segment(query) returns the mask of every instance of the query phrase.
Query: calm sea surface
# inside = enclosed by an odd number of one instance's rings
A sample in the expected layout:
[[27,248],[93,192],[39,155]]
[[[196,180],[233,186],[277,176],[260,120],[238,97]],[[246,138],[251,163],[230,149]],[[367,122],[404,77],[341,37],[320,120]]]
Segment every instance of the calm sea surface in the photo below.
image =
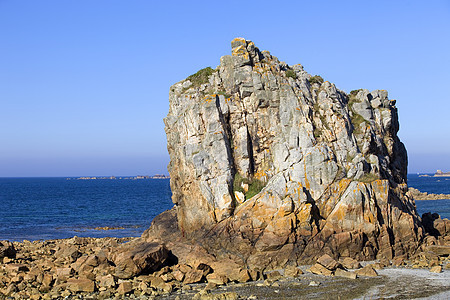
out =
[[[172,207],[169,179],[115,180],[68,180],[64,178],[0,178],[0,240],[24,240],[68,238],[74,236],[105,237],[109,236],[118,237],[140,236],[144,230],[148,228],[153,218],[160,213]],[[450,178],[419,177],[418,175],[408,175],[408,184],[424,192],[435,193],[450,193]],[[420,215],[426,212],[437,212],[443,217],[450,218],[450,200],[439,200],[435,201],[415,201]],[[125,227],[122,229],[104,231],[93,228],[104,226],[115,227]]]
[[[172,207],[169,179],[111,180],[68,180],[64,178],[0,178],[0,240],[46,239],[67,238],[75,236],[104,237],[110,236],[115,237],[140,236],[144,230],[148,228],[153,218],[160,213]],[[124,227],[125,229],[117,230],[99,231],[92,228],[105,226],[114,227]]]
[[[417,189],[422,192],[425,192],[437,194],[450,194],[450,177],[432,177],[433,174],[427,174],[431,177],[421,177],[417,174],[408,174],[408,186],[413,187]],[[442,218],[446,218],[450,219],[450,200],[427,200],[417,201],[416,199],[417,212],[421,215],[426,212],[435,212],[439,213]]]

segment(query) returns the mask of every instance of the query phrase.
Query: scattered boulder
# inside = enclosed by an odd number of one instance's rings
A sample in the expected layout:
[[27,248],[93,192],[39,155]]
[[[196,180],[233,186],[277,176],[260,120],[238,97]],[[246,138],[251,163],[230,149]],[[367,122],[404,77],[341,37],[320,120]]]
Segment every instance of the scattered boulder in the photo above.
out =
[[29,270],[27,266],[28,265],[16,263],[11,263],[13,264],[6,264],[5,267],[6,272],[10,273],[15,272],[15,273],[20,272],[25,272]]
[[121,294],[119,295],[124,295],[132,292],[133,290],[133,286],[131,282],[127,281],[122,281],[119,285],[117,289],[117,293]]
[[318,263],[316,263],[308,269],[308,271],[314,274],[327,276],[331,276],[333,275],[333,271],[329,270],[322,265]]
[[203,276],[205,276],[213,272],[213,270],[209,265],[202,263],[201,263],[197,266],[197,270],[201,270],[203,272]]
[[337,276],[352,279],[356,279],[357,277],[356,273],[352,272],[342,269],[338,268],[337,270],[336,268],[334,275]]
[[374,268],[369,265],[368,265],[364,267],[355,271],[355,274],[359,276],[374,277],[378,276],[378,274]]
[[211,273],[206,276],[206,280],[210,283],[213,283],[218,285],[222,285],[228,282],[228,280],[226,276],[220,275],[216,273]]
[[119,253],[114,256],[113,260],[116,266],[115,271],[115,275],[120,278],[125,279],[144,273],[151,273],[164,265],[169,256],[169,252],[165,246],[161,244],[139,241],[134,243],[125,244],[123,248],[117,249]]
[[273,270],[275,271],[267,272],[266,271],[265,276],[267,280],[270,280],[274,281],[280,279],[282,277],[281,273],[277,270]]
[[339,261],[344,268],[349,269],[358,269],[362,267],[360,263],[356,260],[352,258],[348,257],[341,257],[339,260]]
[[406,258],[402,257],[398,256],[400,257],[395,257],[392,262],[392,265],[396,267],[402,266],[406,264],[405,259]]
[[98,278],[98,285],[99,287],[110,288],[114,288],[116,285],[116,281],[113,275],[109,274],[108,275],[102,276]]
[[183,284],[188,284],[201,282],[203,278],[203,271],[201,270],[195,269],[191,269],[185,274],[185,278],[184,279]]
[[239,282],[243,283],[248,282],[252,280],[252,278],[251,278],[249,273],[248,270],[244,269],[245,270],[241,270],[239,274],[238,282]]
[[77,278],[79,279],[73,278],[71,278],[67,280],[67,288],[72,291],[75,292],[94,292],[95,288],[95,284],[92,280],[85,278]]
[[438,265],[439,266],[435,266],[430,269],[430,272],[437,273],[441,273],[442,271],[442,266]]
[[69,260],[71,262],[75,262],[82,254],[79,250],[77,246],[72,245],[68,244],[63,244],[59,245],[59,250],[55,252],[55,257],[65,260]]
[[174,270],[172,273],[172,277],[173,275],[174,279],[180,282],[182,282],[184,279],[185,274],[181,271],[179,270]]
[[329,270],[333,271],[337,269],[339,267],[341,267],[341,264],[339,263],[330,256],[327,254],[325,254],[323,255],[317,259],[317,263],[321,264],[323,266]]
[[286,267],[284,271],[284,275],[287,277],[296,277],[304,273],[303,272],[301,269],[297,268],[299,267],[289,265],[289,266]]

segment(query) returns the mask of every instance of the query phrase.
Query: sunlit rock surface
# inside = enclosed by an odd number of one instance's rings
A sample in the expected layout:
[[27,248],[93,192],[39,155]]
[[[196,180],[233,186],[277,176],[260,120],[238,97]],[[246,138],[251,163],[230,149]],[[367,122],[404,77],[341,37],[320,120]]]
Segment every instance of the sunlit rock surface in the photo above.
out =
[[209,252],[218,257],[238,257],[243,263],[253,267],[273,267],[292,262],[310,262],[325,253],[335,257],[344,256],[358,259],[389,258],[410,252],[417,248],[423,233],[413,200],[406,195],[407,152],[397,136],[399,126],[395,100],[390,100],[386,91],[357,90],[347,94],[319,76],[312,76],[298,64],[291,67],[266,51],[260,51],[253,43],[242,38],[232,40],[232,55],[222,57],[216,69],[207,68],[170,87],[170,110],[164,121],[170,157],[169,170],[178,226],[181,235],[200,244]]

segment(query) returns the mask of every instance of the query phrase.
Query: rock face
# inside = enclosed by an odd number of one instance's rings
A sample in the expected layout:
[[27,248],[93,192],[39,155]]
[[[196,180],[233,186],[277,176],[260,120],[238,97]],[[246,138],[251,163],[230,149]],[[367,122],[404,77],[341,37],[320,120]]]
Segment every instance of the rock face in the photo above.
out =
[[261,268],[280,266],[290,262],[311,262],[322,254],[351,257],[361,260],[401,255],[416,249],[423,235],[422,228],[413,200],[407,196],[407,156],[405,148],[397,136],[399,126],[395,100],[389,100],[386,90],[357,90],[347,94],[319,76],[311,76],[299,65],[289,66],[266,51],[260,51],[252,42],[239,37],[231,42],[232,55],[222,57],[216,69],[207,68],[170,87],[170,110],[164,121],[170,157],[169,172],[178,225],[182,235],[201,244],[204,248],[218,257],[235,256],[250,267]]

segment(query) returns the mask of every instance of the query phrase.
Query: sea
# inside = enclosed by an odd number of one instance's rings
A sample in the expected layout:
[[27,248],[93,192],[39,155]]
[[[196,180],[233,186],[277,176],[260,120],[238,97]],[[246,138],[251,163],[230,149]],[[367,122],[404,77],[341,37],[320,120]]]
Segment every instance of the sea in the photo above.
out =
[[[108,179],[82,180],[74,178],[0,178],[0,240],[20,241],[24,240],[43,240],[69,238],[74,236],[85,237],[136,237],[141,235],[150,225],[153,218],[162,212],[173,207],[169,179]],[[99,227],[121,228],[110,230],[99,230]]]
[[[169,179],[108,179],[82,180],[75,178],[0,178],[0,240],[20,241],[25,240],[43,240],[69,238],[74,236],[85,237],[136,237],[141,235],[150,225],[153,218],[162,212],[173,207]],[[416,174],[409,174],[407,183],[423,192],[450,194],[450,177],[422,177]],[[416,201],[417,210],[420,215],[426,212],[437,212],[444,218],[450,218],[450,200],[429,200],[427,201]],[[117,228],[110,230],[101,230],[106,227]]]

